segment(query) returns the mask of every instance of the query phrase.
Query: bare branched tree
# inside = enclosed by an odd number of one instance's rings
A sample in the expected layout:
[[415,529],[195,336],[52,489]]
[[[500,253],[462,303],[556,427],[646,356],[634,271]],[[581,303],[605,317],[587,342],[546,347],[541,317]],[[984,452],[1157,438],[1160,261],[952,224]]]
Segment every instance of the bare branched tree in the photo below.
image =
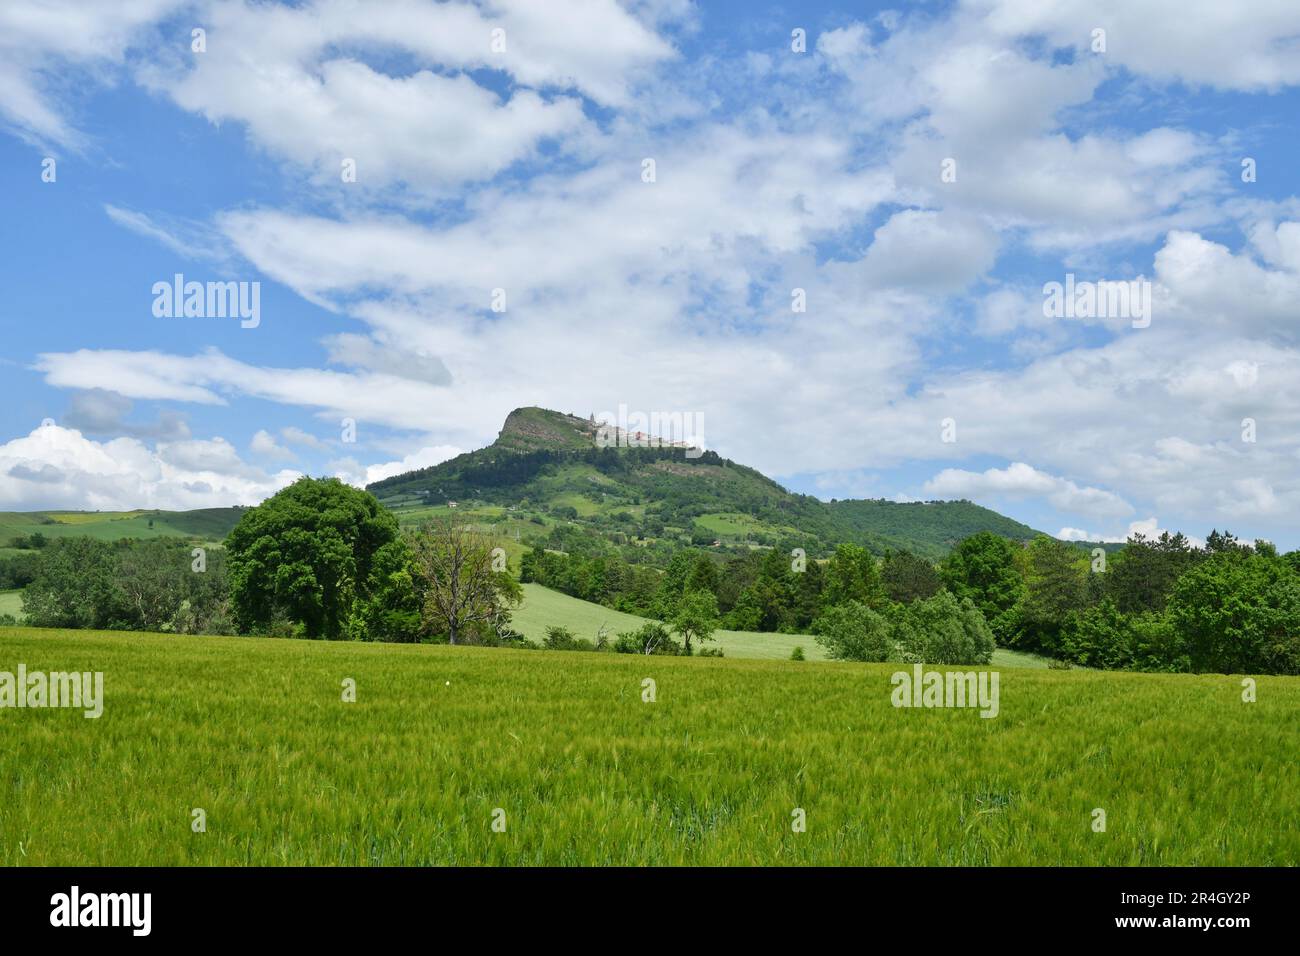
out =
[[493,538],[471,526],[462,524],[450,515],[425,524],[407,536],[415,567],[423,585],[422,614],[425,622],[437,632],[445,631],[453,645],[474,625],[495,624],[503,607],[518,604],[520,588],[504,568]]

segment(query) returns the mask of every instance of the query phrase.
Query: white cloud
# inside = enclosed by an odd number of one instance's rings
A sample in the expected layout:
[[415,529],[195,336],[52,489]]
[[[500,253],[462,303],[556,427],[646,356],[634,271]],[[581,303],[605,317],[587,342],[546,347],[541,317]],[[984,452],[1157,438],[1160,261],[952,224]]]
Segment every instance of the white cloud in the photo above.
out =
[[[1132,536],[1140,534],[1150,541],[1166,533],[1173,534],[1177,532],[1161,527],[1156,517],[1131,521],[1126,530],[1119,533],[1098,532],[1069,527],[1062,528],[1056,537],[1066,541],[1086,541],[1110,543],[1124,543]],[[1189,534],[1183,533],[1193,547],[1203,548],[1205,544],[1204,539]]]
[[1058,0],[1049,4],[1033,0],[965,0],[964,6],[985,15],[990,26],[1007,37],[1045,34],[1054,44],[1078,50],[1087,57],[1094,28],[1106,28],[1106,52],[1095,58],[1158,81],[1175,81],[1245,91],[1271,91],[1300,82],[1300,8],[1291,0],[1253,0],[1249,3],[1223,3],[1218,0]]
[[1023,462],[1016,462],[1004,469],[991,468],[979,473],[958,469],[945,469],[924,484],[924,491],[940,496],[977,499],[990,497],[1015,499],[1043,498],[1061,512],[1102,517],[1125,515],[1133,511],[1133,507],[1114,493],[1096,487],[1081,487],[1072,481],[1043,472]]
[[1276,512],[1279,503],[1276,495],[1268,480],[1258,477],[1234,479],[1229,490],[1221,491],[1219,497],[1220,506],[1226,514],[1242,517],[1266,516]]
[[994,264],[999,243],[996,232],[981,222],[928,211],[907,210],[895,214],[878,230],[862,262],[870,282],[882,286],[900,286],[914,291],[948,293],[958,292],[985,274]]
[[259,429],[250,440],[250,448],[255,454],[267,458],[274,458],[292,460],[297,457],[294,452],[279,444],[271,434],[263,429]]
[[78,431],[48,424],[0,446],[0,508],[8,510],[64,509],[115,510],[154,508],[179,510],[256,503],[298,478],[299,472],[266,473],[242,463],[232,446],[220,438],[161,443],[153,450],[137,439],[124,437],[101,443],[86,438]]
[[159,243],[174,252],[188,259],[223,261],[228,255],[219,236],[214,235],[210,227],[174,221],[163,223],[141,212],[106,203],[103,208],[105,212],[112,221],[130,231]]
[[[361,16],[349,0],[315,0],[298,7],[228,3],[208,5],[204,17],[210,37],[206,53],[142,67],[141,81],[215,123],[240,122],[259,146],[316,171],[322,182],[340,183],[343,159],[355,161],[357,185],[405,183],[415,192],[445,189],[462,182],[488,179],[511,163],[530,156],[541,140],[578,133],[587,127],[580,98],[578,92],[606,105],[623,105],[636,75],[673,54],[670,44],[612,0],[540,5],[524,0],[495,0],[483,4],[394,0],[369,6]],[[517,85],[504,95],[475,81],[470,70],[504,71]],[[417,68],[389,74],[373,66],[385,53],[410,58]],[[504,30],[504,52],[493,51],[493,30]]]
[[22,137],[40,146],[79,149],[87,145],[86,137],[66,115],[52,90],[58,87],[52,78],[70,66],[90,71],[105,71],[122,63],[128,46],[143,28],[178,8],[183,0],[115,0],[110,4],[83,3],[78,0],[8,0],[0,6],[0,118]]
[[350,484],[360,487],[410,471],[433,466],[463,453],[462,449],[443,445],[422,448],[397,460],[364,466],[354,458],[345,458],[330,462],[328,466],[338,478]]
[[329,445],[314,435],[295,426],[285,426],[280,433],[282,438],[288,443],[317,450],[328,449]]

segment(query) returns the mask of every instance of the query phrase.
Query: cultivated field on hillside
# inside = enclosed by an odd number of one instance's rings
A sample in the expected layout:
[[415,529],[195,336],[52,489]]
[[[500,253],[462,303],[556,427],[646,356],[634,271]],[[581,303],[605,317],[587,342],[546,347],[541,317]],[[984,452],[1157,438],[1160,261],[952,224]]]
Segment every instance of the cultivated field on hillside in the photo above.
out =
[[[1237,677],[1009,669],[1001,672],[1000,713],[990,720],[969,709],[902,709],[891,706],[890,665],[633,657],[625,655],[34,630],[0,628],[0,671],[103,671],[106,704],[99,720],[68,710],[0,710],[0,865],[157,864],[1114,864],[1295,865],[1300,862],[1300,795],[1294,763],[1300,748],[1300,679],[1259,678],[1257,703],[1243,703]],[[340,700],[344,679],[355,680],[356,703]],[[190,827],[196,807],[206,812],[206,833]],[[806,812],[806,832],[791,831],[794,810]],[[643,702],[644,679],[655,680],[656,701]],[[1105,833],[1091,828],[1098,807],[1108,816]]]
[[[644,624],[646,619],[614,610],[569,596],[534,583],[523,584],[524,600],[512,616],[512,626],[530,640],[541,643],[549,626],[567,626],[576,636],[594,641],[602,624],[607,626],[611,640],[621,632],[634,631]],[[770,660],[788,660],[795,647],[802,647],[807,660],[826,660],[825,651],[812,635],[798,635],[774,633],[718,630],[715,639],[702,645],[707,648],[721,648],[727,658]],[[1004,649],[997,649],[991,666],[1046,668],[1046,657]]]
[[125,538],[150,538],[168,536],[193,537],[214,545],[224,539],[241,515],[242,508],[214,508],[182,512],[164,511],[94,512],[84,511],[0,512],[0,557],[20,553],[9,546],[14,537],[40,534],[49,539],[77,536],[86,536],[109,541]]

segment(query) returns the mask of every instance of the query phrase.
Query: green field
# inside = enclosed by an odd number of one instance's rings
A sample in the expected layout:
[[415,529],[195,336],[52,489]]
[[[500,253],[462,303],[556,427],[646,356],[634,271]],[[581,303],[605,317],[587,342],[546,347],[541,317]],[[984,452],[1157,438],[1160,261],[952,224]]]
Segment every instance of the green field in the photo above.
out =
[[12,590],[8,591],[0,591],[0,615],[12,615],[19,620],[23,619],[21,591],[17,590]]
[[0,512],[0,554],[10,555],[18,553],[8,546],[15,537],[40,533],[48,539],[84,535],[103,540],[117,540],[123,538],[149,538],[167,536],[192,537],[212,544],[223,540],[244,512],[241,508],[215,508],[180,512],[158,511],[102,512]]
[[[974,710],[896,709],[890,705],[890,665],[692,659],[491,649],[48,631],[0,628],[0,670],[98,670],[105,674],[105,710],[97,721],[70,710],[0,710],[0,865],[217,864],[1011,864],[1294,865],[1300,862],[1300,788],[1295,785],[1300,679],[1260,677],[1257,703],[1242,703],[1238,678],[1026,670],[1002,671],[999,716],[982,720]],[[343,679],[356,680],[357,703],[340,701]],[[207,832],[191,832],[192,809],[206,810]],[[1093,808],[1107,811],[1106,833],[1091,830]],[[642,702],[642,679],[657,681],[657,701]],[[806,811],[807,832],[791,832],[795,807]],[[506,832],[490,828],[496,808],[505,811]]]
[[[541,642],[548,626],[566,626],[577,636],[594,641],[602,624],[607,626],[611,641],[621,632],[637,630],[646,622],[645,618],[617,611],[554,591],[537,584],[523,584],[524,602],[512,616],[512,626],[530,640]],[[821,660],[825,658],[824,650],[809,636],[751,632],[717,631],[714,641],[706,643],[705,647],[722,649],[727,657],[758,659],[788,659],[795,646],[802,646],[809,660]]]
[[[594,641],[602,624],[607,626],[611,640],[621,632],[637,630],[647,619],[610,609],[563,594],[533,583],[523,585],[524,601],[512,617],[512,626],[530,640],[541,642],[548,626],[566,626],[577,636]],[[802,647],[808,660],[826,660],[826,653],[813,636],[720,630],[715,633],[715,640],[702,646],[722,649],[726,657],[766,660],[788,660],[795,646]],[[1046,668],[1046,659],[1035,655],[998,648],[994,653],[993,666]]]

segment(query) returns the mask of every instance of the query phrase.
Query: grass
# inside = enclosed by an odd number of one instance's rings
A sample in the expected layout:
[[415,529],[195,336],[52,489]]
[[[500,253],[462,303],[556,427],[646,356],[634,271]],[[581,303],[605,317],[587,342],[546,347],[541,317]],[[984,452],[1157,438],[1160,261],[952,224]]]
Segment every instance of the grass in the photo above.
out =
[[21,590],[10,590],[6,591],[0,591],[0,615],[11,615],[20,620],[23,618],[22,607]]
[[[566,626],[577,636],[594,640],[602,624],[607,625],[611,640],[621,632],[637,630],[646,622],[645,618],[613,610],[563,594],[534,583],[523,584],[524,599],[520,608],[513,613],[512,622],[515,629],[531,640],[541,642],[548,626]],[[717,631],[714,640],[702,646],[710,648],[721,648],[726,656],[747,659],[788,659],[795,646],[802,646],[808,660],[825,660],[825,652],[811,636],[731,631]]]
[[7,545],[13,538],[38,532],[49,538],[84,535],[103,540],[117,540],[123,538],[149,538],[165,536],[191,537],[214,543],[224,539],[241,515],[243,510],[236,508],[214,508],[182,512],[162,511],[98,512],[0,512],[0,545]]
[[[0,628],[0,670],[95,670],[104,672],[105,714],[93,721],[72,710],[0,710],[0,865],[367,864],[755,864],[1296,865],[1300,860],[1300,788],[1295,786],[1294,755],[1300,747],[1300,679],[1260,677],[1257,703],[1242,703],[1238,678],[1017,669],[1001,673],[1000,716],[982,720],[975,711],[892,708],[889,665],[664,658],[486,649],[51,631]],[[193,808],[206,810],[207,832],[191,832]],[[356,680],[357,702],[339,699],[343,679]],[[1091,830],[1093,808],[1107,811],[1106,833]],[[807,832],[791,832],[795,807],[807,812]],[[656,680],[656,702],[642,702],[642,680]],[[490,828],[496,808],[505,811],[505,833]]]
[[[646,622],[645,618],[617,611],[555,591],[534,583],[523,584],[524,601],[512,617],[513,627],[530,640],[541,642],[548,626],[566,626],[577,636],[594,640],[602,624],[607,625],[610,639],[622,632],[636,630]],[[721,630],[715,633],[715,640],[703,646],[722,649],[726,657],[765,660],[788,660],[795,647],[802,647],[807,660],[826,660],[826,654],[813,635],[799,635]],[[1000,648],[995,651],[991,666],[1044,668],[1048,665],[1044,657]]]
[[695,518],[697,523],[713,533],[726,537],[740,538],[759,533],[777,535],[798,532],[793,526],[771,524],[742,513],[708,513]]

